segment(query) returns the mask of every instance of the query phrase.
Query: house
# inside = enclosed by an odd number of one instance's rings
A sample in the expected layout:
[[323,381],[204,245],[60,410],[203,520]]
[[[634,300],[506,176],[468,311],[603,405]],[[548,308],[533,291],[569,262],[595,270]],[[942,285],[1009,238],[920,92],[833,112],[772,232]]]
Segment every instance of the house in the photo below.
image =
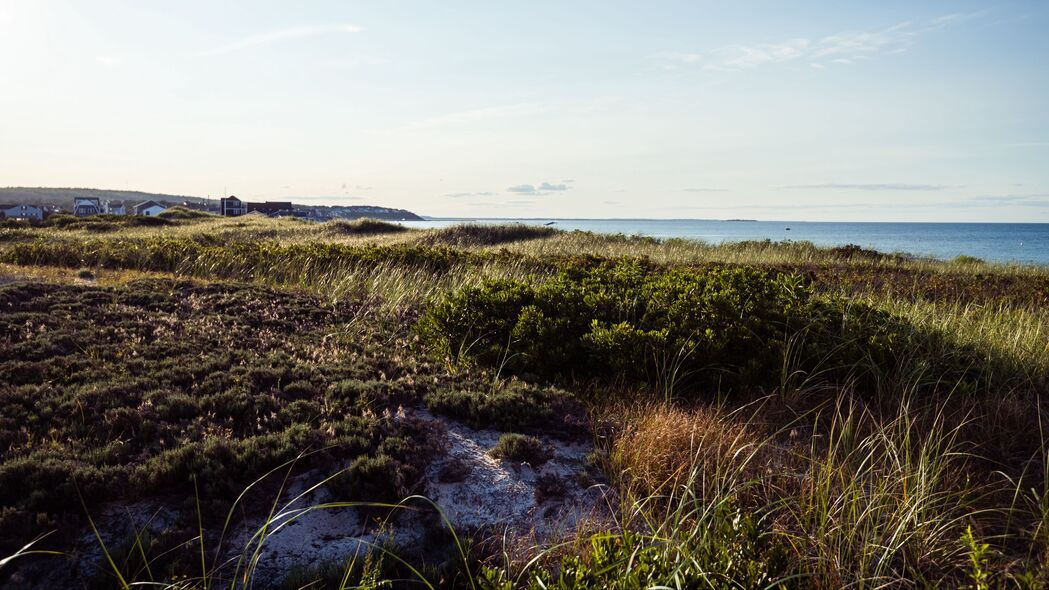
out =
[[239,216],[247,213],[247,209],[244,202],[232,195],[229,198],[220,198],[220,208],[219,213],[223,216]]
[[270,216],[276,216],[289,215],[293,214],[293,206],[291,202],[279,202],[267,201],[263,203],[246,203],[247,212],[258,212]]
[[4,204],[0,206],[0,217],[11,219],[39,220],[43,219],[44,212],[42,208],[36,206],[24,204]]
[[154,216],[162,212],[168,208],[155,201],[150,200],[138,204],[134,206],[134,213],[137,215]]
[[93,197],[75,197],[73,205],[73,215],[79,217],[83,217],[100,214],[104,211],[99,198]]
[[123,201],[117,201],[111,200],[106,202],[105,208],[105,212],[109,214],[116,215],[126,215],[126,210],[125,205]]

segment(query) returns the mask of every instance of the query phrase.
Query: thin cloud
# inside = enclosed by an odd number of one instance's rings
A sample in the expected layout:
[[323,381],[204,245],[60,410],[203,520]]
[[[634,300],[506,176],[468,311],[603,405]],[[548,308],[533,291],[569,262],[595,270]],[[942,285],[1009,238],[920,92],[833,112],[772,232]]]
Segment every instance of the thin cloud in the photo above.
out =
[[677,70],[683,67],[700,61],[703,57],[701,54],[685,52],[664,52],[653,55],[653,58],[661,69],[669,71]]
[[506,188],[507,192],[526,194],[533,194],[537,192],[537,190],[535,186],[531,184],[522,184],[513,186]]
[[720,188],[685,188],[680,190],[683,192],[696,193],[713,193],[728,192],[728,189]]
[[289,40],[323,35],[357,33],[364,29],[354,24],[328,24],[326,25],[316,25],[298,26],[249,36],[233,42],[196,53],[197,57],[206,57],[230,53],[247,49],[265,46],[275,43]]
[[941,16],[933,20],[930,26],[938,28],[952,25],[972,20],[983,18],[988,14],[989,10],[981,10],[967,13],[954,13]]
[[971,198],[969,203],[985,206],[1010,205],[1041,207],[1049,206],[1049,193],[1041,194],[1017,194],[995,195],[984,195]]
[[859,60],[870,59],[878,55],[903,53],[916,43],[918,36],[986,16],[986,11],[979,12],[947,14],[921,25],[905,21],[882,29],[863,31],[844,31],[819,38],[799,37],[778,42],[727,45],[710,51],[703,55],[698,53],[674,52],[661,53],[655,56],[664,69],[673,70],[699,64],[704,70],[721,71],[738,71],[805,60],[815,69],[824,69],[827,63],[849,66]]
[[466,206],[488,208],[505,208],[526,205],[533,205],[535,201],[523,200],[514,200],[516,201],[496,202],[478,202],[468,203]]
[[811,45],[811,41],[804,38],[797,38],[778,43],[766,43],[754,45],[733,45],[722,47],[711,52],[711,61],[704,65],[705,69],[718,70],[740,70],[753,68],[767,64],[787,62],[805,56]]
[[863,184],[847,183],[825,183],[823,184],[793,185],[784,186],[779,188],[794,190],[822,190],[827,189],[850,190],[877,191],[938,191],[954,187],[946,185],[922,184],[886,183]]
[[507,187],[506,191],[513,193],[541,196],[550,194],[552,192],[561,192],[569,190],[571,187],[564,183],[558,184],[547,182],[541,182],[538,186],[531,184],[524,184]]
[[448,193],[443,196],[448,197],[455,198],[474,197],[486,197],[495,196],[496,193],[488,191],[482,192],[468,192]]
[[504,118],[525,116],[542,113],[548,110],[544,106],[533,103],[519,103],[515,104],[503,105],[475,109],[434,116],[406,125],[405,129],[425,129],[450,125]]
[[566,184],[554,184],[547,182],[542,182],[539,186],[539,191],[567,191],[570,187]]

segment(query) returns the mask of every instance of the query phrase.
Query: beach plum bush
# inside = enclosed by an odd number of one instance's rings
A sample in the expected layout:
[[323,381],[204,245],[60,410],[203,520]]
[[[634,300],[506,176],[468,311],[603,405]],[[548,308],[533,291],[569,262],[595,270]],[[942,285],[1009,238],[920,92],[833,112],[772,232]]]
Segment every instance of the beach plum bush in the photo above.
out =
[[552,380],[591,379],[660,385],[671,379],[678,383],[722,389],[777,386],[787,371],[816,375],[825,380],[861,379],[873,368],[894,368],[915,346],[927,345],[931,336],[920,334],[905,322],[865,303],[817,296],[801,275],[750,268],[662,269],[649,267],[640,260],[566,268],[554,279],[541,283],[507,280],[488,280],[477,286],[469,286],[432,302],[416,327],[424,341],[452,364],[477,364],[514,374]]

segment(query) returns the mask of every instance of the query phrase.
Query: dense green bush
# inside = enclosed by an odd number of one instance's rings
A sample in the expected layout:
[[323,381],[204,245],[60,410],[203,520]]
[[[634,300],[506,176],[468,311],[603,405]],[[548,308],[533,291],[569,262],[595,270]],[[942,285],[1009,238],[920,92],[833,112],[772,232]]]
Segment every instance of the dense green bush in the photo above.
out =
[[792,374],[827,380],[862,379],[871,369],[894,370],[918,346],[930,346],[935,337],[917,333],[910,325],[866,304],[816,296],[800,275],[768,272],[751,268],[655,269],[636,260],[585,267],[571,267],[544,283],[490,279],[477,287],[466,287],[432,303],[416,328],[426,342],[453,364],[475,363],[513,374],[560,380],[576,378],[648,383],[668,390],[683,383],[721,389],[776,386]]
[[432,231],[422,239],[422,243],[430,245],[446,245],[463,247],[470,246],[490,246],[550,237],[561,232],[549,227],[517,223],[513,224],[492,225],[486,224],[460,224]]
[[566,418],[579,414],[576,403],[570,394],[555,388],[533,386],[517,380],[483,389],[438,389],[425,395],[424,400],[429,410],[463,421],[475,428],[493,428],[501,430],[553,430],[561,434],[574,432],[580,425],[566,422]]
[[362,218],[357,220],[338,219],[323,223],[322,228],[325,233],[338,236],[366,236],[395,233],[403,233],[409,229],[405,226],[395,223],[369,218]]
[[513,462],[525,462],[536,467],[553,458],[553,448],[536,437],[514,433],[506,433],[501,435],[496,444],[490,451],[491,456]]

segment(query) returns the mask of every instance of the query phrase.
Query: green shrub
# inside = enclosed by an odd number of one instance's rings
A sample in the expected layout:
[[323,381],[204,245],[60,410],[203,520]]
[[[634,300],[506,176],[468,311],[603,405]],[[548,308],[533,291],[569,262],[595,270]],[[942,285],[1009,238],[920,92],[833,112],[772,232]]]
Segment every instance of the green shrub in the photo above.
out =
[[[601,589],[630,590],[676,587],[722,589],[764,588],[781,590],[804,587],[804,579],[797,576],[791,552],[786,542],[763,529],[752,515],[720,509],[721,514],[705,523],[702,531],[682,531],[669,539],[632,532],[595,534],[590,540],[590,551],[581,556],[565,556],[557,567],[533,573],[529,588],[567,590]],[[497,583],[505,578],[502,571],[485,567],[482,571],[482,587],[513,587]]]
[[952,262],[957,265],[965,266],[980,265],[985,263],[985,261],[977,257],[966,255],[959,255],[952,259]]
[[519,281],[488,281],[477,287],[467,287],[431,305],[418,327],[423,338],[454,363],[474,362],[520,374],[534,374],[544,378],[587,377],[615,376],[629,380],[654,383],[675,364],[687,372],[706,371],[709,381],[774,380],[782,361],[783,333],[789,320],[804,321],[801,308],[808,304],[811,294],[791,275],[770,276],[754,269],[734,269],[650,271],[637,261],[602,265],[590,269],[570,268],[551,281],[537,286]]
[[[460,290],[432,303],[416,327],[423,340],[452,364],[475,364],[511,374],[563,381],[579,379],[648,384],[669,392],[678,386],[724,390],[779,386],[791,374],[824,381],[875,381],[874,368],[890,375],[909,363],[928,362],[938,375],[961,376],[975,357],[972,350],[957,349],[946,357],[938,353],[948,345],[936,333],[921,333],[902,320],[862,302],[816,296],[800,275],[768,272],[752,268],[654,269],[637,260],[586,267],[572,266],[544,284],[496,279]],[[449,394],[441,394],[443,407],[458,406]],[[938,354],[914,354],[917,349]]]
[[553,429],[562,433],[574,430],[573,425],[564,423],[564,416],[577,414],[577,405],[569,394],[559,389],[532,386],[519,381],[512,381],[486,390],[462,389],[439,389],[425,395],[424,400],[429,410],[463,421],[475,428],[492,428],[500,430],[534,430]]
[[406,232],[408,228],[400,224],[369,218],[363,218],[355,220],[338,219],[324,223],[322,227],[324,232],[334,235],[341,235],[358,236],[375,235]]
[[195,210],[180,206],[175,206],[164,210],[155,216],[157,218],[173,220],[188,220],[205,219],[216,215],[203,211]]
[[550,237],[559,233],[556,229],[548,227],[522,224],[489,225],[485,224],[461,224],[433,231],[421,242],[430,245],[446,245],[462,247],[467,246],[489,246]]
[[358,457],[341,473],[332,479],[328,485],[338,499],[373,502],[395,503],[407,496],[407,489],[398,462],[383,453],[373,457],[365,456]]
[[496,444],[489,453],[491,456],[513,462],[524,462],[534,466],[538,466],[553,458],[553,448],[536,437],[514,433],[507,433],[500,436]]

